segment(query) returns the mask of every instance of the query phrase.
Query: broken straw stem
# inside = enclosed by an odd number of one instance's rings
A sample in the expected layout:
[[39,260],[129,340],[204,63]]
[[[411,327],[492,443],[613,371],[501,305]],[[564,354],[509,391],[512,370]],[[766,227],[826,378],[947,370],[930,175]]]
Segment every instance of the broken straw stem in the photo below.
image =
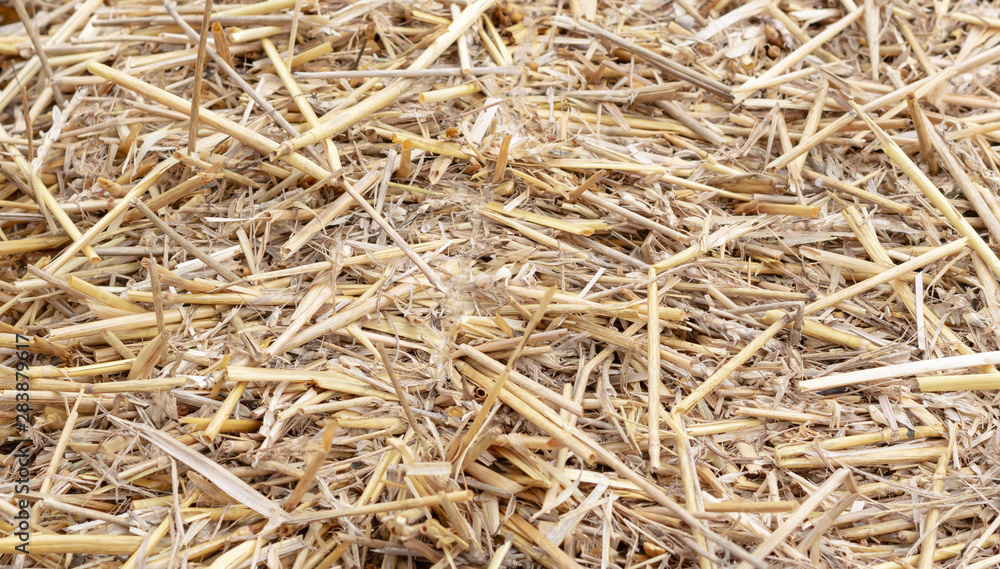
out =
[[[312,72],[295,72],[293,76],[304,79],[339,79],[368,78],[414,78],[437,77],[453,77],[463,74],[463,70],[458,67],[447,67],[445,68],[385,70],[355,70]],[[507,76],[516,75],[521,72],[518,67],[510,66],[500,67],[472,67],[467,74],[477,76],[488,75]]]

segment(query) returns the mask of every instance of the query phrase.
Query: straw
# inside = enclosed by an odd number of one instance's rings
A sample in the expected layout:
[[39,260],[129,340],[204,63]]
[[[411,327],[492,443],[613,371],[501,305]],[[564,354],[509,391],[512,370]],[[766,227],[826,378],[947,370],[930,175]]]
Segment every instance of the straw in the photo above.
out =
[[0,23],[0,342],[5,481],[0,489],[0,566],[166,568],[178,559],[209,568],[457,567],[920,567],[993,567],[1000,552],[994,445],[1000,355],[996,185],[998,129],[996,15],[976,3],[681,0],[623,6],[595,0],[437,3],[259,1],[105,5],[99,0],[28,4],[18,0]]

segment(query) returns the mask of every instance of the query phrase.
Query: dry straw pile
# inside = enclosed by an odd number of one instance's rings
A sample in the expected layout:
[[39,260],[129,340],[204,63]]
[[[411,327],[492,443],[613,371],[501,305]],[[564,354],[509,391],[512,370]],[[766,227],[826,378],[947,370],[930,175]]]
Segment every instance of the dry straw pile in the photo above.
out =
[[[139,0],[14,1],[0,30],[0,343],[2,347],[0,564],[50,568],[594,567],[682,567],[989,568],[1000,563],[998,408],[999,240],[1000,19],[981,2],[871,0],[399,1],[158,4]],[[18,412],[32,427],[17,431]]]

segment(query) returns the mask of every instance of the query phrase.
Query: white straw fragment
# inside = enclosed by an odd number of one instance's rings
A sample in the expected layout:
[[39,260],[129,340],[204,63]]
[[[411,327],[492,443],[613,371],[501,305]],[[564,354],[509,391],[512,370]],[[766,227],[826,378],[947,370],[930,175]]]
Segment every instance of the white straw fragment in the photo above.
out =
[[812,391],[868,383],[886,379],[901,378],[923,373],[979,366],[1000,364],[1000,351],[993,351],[977,354],[949,357],[860,370],[855,372],[836,374],[824,377],[801,381],[798,386],[802,389]]

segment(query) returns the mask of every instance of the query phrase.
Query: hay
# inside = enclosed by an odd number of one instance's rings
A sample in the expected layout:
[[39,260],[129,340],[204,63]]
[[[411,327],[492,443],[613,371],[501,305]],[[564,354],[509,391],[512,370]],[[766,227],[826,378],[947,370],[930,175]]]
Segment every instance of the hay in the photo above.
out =
[[994,567],[1000,558],[996,389],[1000,389],[998,165],[1000,18],[977,2],[841,3],[748,1],[397,2],[115,3],[93,0],[47,4],[15,1],[0,27],[0,313],[2,456],[0,564],[27,567],[284,567],[318,569],[337,567],[876,567]]

